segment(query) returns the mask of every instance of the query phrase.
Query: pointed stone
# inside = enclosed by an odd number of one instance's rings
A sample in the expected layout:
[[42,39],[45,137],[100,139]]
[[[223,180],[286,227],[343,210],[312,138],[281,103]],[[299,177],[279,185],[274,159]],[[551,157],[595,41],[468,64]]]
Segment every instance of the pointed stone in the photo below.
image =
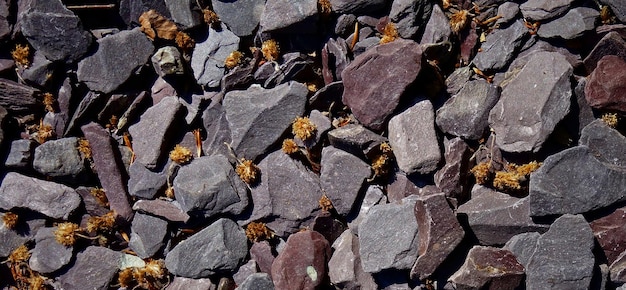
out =
[[626,137],[617,130],[608,126],[601,120],[595,120],[583,128],[579,141],[579,145],[587,146],[593,153],[594,157],[605,164],[620,167],[626,169]]
[[481,44],[482,52],[481,50],[471,62],[479,69],[484,72],[498,71],[505,68],[511,62],[522,45],[524,40],[528,34],[528,30],[522,21],[518,20],[506,28],[501,29],[497,29],[492,32],[486,37],[486,41]]
[[458,271],[451,276],[448,281],[452,282],[456,289],[508,289],[513,290],[520,286],[524,278],[524,268],[510,251],[491,247],[478,246],[474,246],[469,252],[465,262]]
[[344,151],[331,146],[323,147],[322,153],[320,178],[320,182],[322,189],[332,202],[334,207],[340,215],[346,216],[353,210],[355,203],[364,191],[362,190],[366,179],[371,176],[371,170],[369,165],[357,157]]
[[239,38],[223,24],[219,31],[209,27],[207,37],[204,41],[197,43],[193,51],[191,62],[191,67],[198,84],[210,88],[218,88],[221,80],[225,73],[224,62],[231,52],[236,51],[239,46]]
[[272,266],[272,278],[277,289],[287,289],[297,284],[299,289],[307,289],[312,290],[322,285],[327,278],[327,264],[331,254],[330,245],[322,235],[314,231],[304,231],[293,234],[289,237],[284,248],[276,258]]
[[143,259],[149,258],[156,254],[163,246],[165,237],[166,237],[168,224],[167,221],[148,215],[139,213],[134,215],[131,227],[131,235],[129,243],[129,247],[137,254],[137,256]]
[[434,174],[434,180],[436,187],[446,194],[446,197],[455,199],[460,202],[466,201],[469,197],[467,193],[469,192],[468,184],[469,166],[472,153],[470,151],[468,144],[459,137],[449,140],[444,140],[444,151],[445,163],[443,167]]

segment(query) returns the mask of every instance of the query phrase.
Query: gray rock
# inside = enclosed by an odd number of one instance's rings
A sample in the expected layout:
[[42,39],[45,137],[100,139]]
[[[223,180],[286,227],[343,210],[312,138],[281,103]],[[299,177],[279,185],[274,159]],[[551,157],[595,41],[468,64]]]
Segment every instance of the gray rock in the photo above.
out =
[[363,202],[362,200],[358,215],[353,219],[349,222],[349,227],[354,234],[358,234],[358,226],[362,221],[372,207],[378,204],[386,204],[388,200],[383,191],[381,187],[376,185],[370,185],[364,195]]
[[474,73],[473,73],[472,69],[468,66],[464,66],[456,69],[447,77],[445,82],[446,88],[447,93],[451,95],[456,95],[470,80]]
[[[398,166],[401,170],[408,174],[418,173],[423,174],[427,174],[436,170],[438,165],[441,160],[441,153],[435,129],[435,117],[432,104],[429,100],[424,100],[416,103],[409,108],[393,117],[389,122],[388,128],[389,134],[389,142],[394,151]],[[420,154],[413,154],[416,152],[420,152]]]
[[359,252],[361,259],[363,270],[370,273],[376,273],[388,269],[407,270],[411,268],[415,262],[418,256],[418,224],[413,210],[415,203],[415,199],[404,199],[402,204],[386,204],[373,206],[369,211],[359,226],[359,239],[360,245]]
[[165,220],[145,214],[138,213],[134,215],[131,227],[131,237],[128,245],[137,255],[139,257],[143,259],[149,258],[156,254],[164,245],[164,240],[167,234],[167,228],[168,224]]
[[603,38],[598,41],[592,50],[583,61],[585,67],[588,73],[590,73],[595,70],[597,64],[604,56],[609,55],[615,55],[620,57],[626,62],[626,42],[621,36],[618,32],[608,32]]
[[243,157],[253,160],[265,153],[272,145],[276,143],[286,130],[290,128],[293,121],[296,117],[301,116],[304,112],[308,91],[305,85],[297,82],[288,82],[269,90],[254,86],[244,91],[231,91],[226,94],[223,101],[223,106],[231,132],[231,145],[239,157]]
[[553,38],[574,39],[583,35],[587,31],[593,30],[595,27],[595,23],[600,13],[595,9],[583,7],[579,7],[570,10],[563,16],[546,23],[542,24],[536,34],[544,38]]
[[119,269],[120,262],[124,254],[104,247],[91,246],[76,255],[76,260],[70,269],[66,272],[60,275],[57,280],[63,289],[79,289],[87,285],[92,289],[104,290],[108,288],[110,283]]
[[306,0],[294,2],[286,0],[268,0],[265,5],[265,9],[261,17],[260,22],[261,30],[264,32],[287,33],[300,33],[307,34],[317,32],[317,22],[319,17],[318,10],[318,3],[314,0]]
[[178,222],[187,222],[190,217],[181,209],[179,204],[175,201],[169,201],[158,199],[154,200],[138,200],[133,206],[133,210],[137,211],[141,213],[147,213],[151,215],[163,218],[169,221]]
[[547,157],[542,166],[530,176],[529,196],[530,202],[530,216],[541,216],[563,214],[569,213],[574,214],[582,213],[606,207],[626,199],[626,171],[613,166],[607,166],[594,157],[593,152],[586,146],[577,146]]
[[175,133],[176,128],[183,122],[184,112],[182,105],[175,97],[166,97],[142,114],[139,122],[129,127],[129,132],[133,138],[133,148],[136,155],[136,162],[140,162],[149,169],[154,169],[162,164],[165,160],[170,141]]
[[250,258],[256,262],[260,272],[266,273],[271,275],[271,266],[275,258],[275,251],[269,243],[270,242],[266,241],[254,242],[250,248]]
[[502,18],[498,19],[495,24],[501,25],[506,24],[515,19],[518,15],[520,13],[519,4],[512,2],[505,2],[498,6],[497,16],[498,15],[502,16]]
[[233,167],[225,156],[221,155],[215,155],[211,156],[196,158],[191,163],[180,168],[173,182],[173,186],[176,197],[183,210],[192,216],[202,216],[207,218],[220,214],[231,214],[236,215],[241,213],[248,206],[248,196],[247,187],[235,172]]
[[526,268],[526,285],[528,289],[548,288],[553,289],[588,289],[592,278],[595,261],[592,251],[594,246],[594,237],[591,229],[582,215],[572,215],[566,214],[557,219],[551,226],[549,230],[538,239],[537,248],[530,259]]
[[74,179],[86,172],[85,162],[77,149],[78,145],[78,138],[74,137],[69,137],[56,140],[51,140],[44,143],[35,148],[33,163],[33,168],[40,173],[47,176],[63,178],[70,178]]
[[[439,5],[432,5],[432,11],[425,27],[421,39],[420,44],[437,43],[445,41],[448,41],[450,36],[452,32],[450,26],[449,20],[441,9]],[[430,3],[426,3],[427,10],[431,4]],[[393,5],[397,4],[395,0]],[[401,31],[400,33],[401,37],[402,35]],[[427,15],[426,13],[423,15]],[[422,1],[427,2],[429,1]]]
[[[34,238],[39,229],[45,226],[46,221],[45,219],[29,218],[23,218],[26,216],[19,216],[17,224],[15,228],[11,229],[5,226],[4,222],[0,223],[0,257],[4,259],[10,255],[15,249],[29,241],[34,240]],[[0,216],[4,218],[4,212]]]
[[497,29],[487,35],[486,40],[481,46],[482,51],[478,53],[472,62],[479,69],[484,72],[498,71],[506,67],[513,59],[517,52],[521,47],[528,33],[528,29],[521,20],[517,20],[507,27],[502,29]]
[[454,285],[454,289],[508,289],[512,290],[518,288],[524,279],[524,268],[510,251],[496,248],[480,246],[474,246],[469,252],[465,261],[461,268],[451,276],[448,280]]
[[[5,175],[0,186],[0,208],[6,210],[10,210],[14,208],[26,208],[38,212],[55,219],[67,219],[72,212],[80,205],[80,197],[75,190],[62,184],[41,180],[23,175],[18,173],[10,172]],[[30,194],[23,194],[26,192]]]
[[446,197],[453,198],[460,202],[463,202],[469,198],[467,193],[469,188],[467,183],[468,179],[469,167],[471,156],[470,147],[459,137],[449,140],[444,140],[444,152],[445,162],[443,167],[434,174],[434,180],[436,187],[446,194]]
[[8,112],[19,116],[23,116],[31,113],[34,111],[41,111],[43,108],[39,98],[40,91],[34,88],[5,79],[0,79],[0,105]]
[[358,242],[358,237],[349,230],[347,230],[338,237],[332,245],[334,252],[328,263],[329,271],[329,277],[331,282],[339,286],[352,281],[356,279],[355,270],[356,272],[355,266],[360,266],[360,263],[355,263],[358,252],[356,254],[353,250],[355,242]]
[[31,257],[28,262],[31,269],[41,273],[51,273],[68,264],[73,256],[73,247],[67,247],[59,243],[55,239],[54,232],[56,228],[42,228],[37,231],[35,238],[35,246],[31,253]]
[[243,261],[248,252],[246,235],[241,227],[231,220],[227,219],[219,219],[207,227],[180,243],[169,252],[165,259],[166,268],[174,275],[191,278],[204,278],[217,273],[232,274]]
[[10,16],[9,6],[7,2],[1,0],[0,5],[0,40],[4,40],[11,32],[11,28],[12,28],[9,23],[8,19]]
[[152,199],[161,191],[165,188],[167,181],[167,171],[155,172],[150,170],[142,164],[138,162],[133,162],[129,168],[128,190],[130,195],[133,196],[146,199]]
[[358,124],[350,124],[334,129],[328,132],[328,137],[329,141],[332,146],[361,157],[368,156],[373,150],[377,150],[380,144],[388,141],[387,138],[377,134],[366,128]]
[[572,91],[570,80],[573,69],[564,56],[555,52],[538,52],[533,55],[515,78],[503,89],[501,97],[489,114],[489,123],[498,137],[495,141],[501,149],[508,152],[519,152],[538,151],[561,119],[568,113],[571,101]]
[[342,78],[344,85],[344,90],[342,98],[343,103],[350,107],[355,117],[365,126],[374,130],[383,129],[387,119],[394,111],[398,105],[402,94],[416,78],[421,68],[422,51],[419,45],[411,40],[400,40],[377,46],[356,57],[345,69],[342,73]]
[[335,34],[343,38],[344,38],[350,35],[354,30],[354,26],[357,21],[357,17],[353,14],[340,14],[337,18],[334,30]]
[[9,152],[5,161],[5,165],[7,168],[20,169],[24,169],[30,165],[32,161],[33,157],[33,153],[36,145],[36,142],[32,140],[21,139],[11,142]]
[[522,233],[514,236],[505,244],[503,248],[512,252],[516,257],[520,264],[521,264],[525,267],[527,267],[529,261],[536,250],[538,241],[541,235],[540,233],[536,232],[528,232],[526,233]]
[[195,279],[175,276],[170,284],[164,289],[171,290],[213,290],[218,287],[209,278]]
[[203,112],[202,117],[203,126],[206,132],[206,139],[203,141],[202,146],[205,155],[212,155],[220,153],[223,154],[228,154],[228,150],[224,144],[224,143],[231,144],[231,134],[228,121],[226,118],[226,113],[221,104],[212,104]]
[[[322,73],[326,84],[329,85],[333,82],[341,80],[341,74],[350,61],[348,45],[342,38],[338,38],[334,39],[332,38],[327,41],[322,50],[322,62],[323,68]],[[311,98],[310,103],[315,102]],[[317,95],[319,91],[315,93]]]
[[601,120],[595,120],[583,128],[579,141],[579,145],[587,146],[592,151],[595,158],[609,166],[616,166],[626,169],[626,137],[616,130],[608,126]]
[[[4,133],[6,129],[4,128],[6,127],[8,122],[6,121],[7,119],[8,112],[4,107],[0,106],[0,146],[3,146],[4,144],[5,137],[5,133]],[[0,94],[1,96],[1,92]]]
[[203,23],[203,16],[200,10],[200,7],[197,7],[197,2],[193,0],[165,0],[166,7],[170,13],[172,20],[178,24],[179,24],[185,29],[195,28]]
[[27,83],[37,87],[41,87],[49,90],[53,90],[53,86],[56,85],[56,81],[57,73],[59,68],[59,63],[52,62],[45,57],[42,52],[36,50],[32,58],[32,61],[29,66],[20,71],[18,68],[18,72],[23,80]]
[[[389,16],[391,22],[394,23],[400,37],[407,39],[411,39],[416,37],[420,31],[420,29],[423,29],[430,17],[432,18],[431,11],[434,11],[432,2],[422,0],[418,1],[406,0],[395,0],[392,4]],[[439,8],[440,15],[435,15],[435,21],[439,21],[438,16],[446,17]],[[448,29],[449,32],[449,25],[446,25]],[[444,29],[441,33],[445,33]],[[428,42],[420,42],[424,44]]]
[[599,2],[606,5],[610,6],[611,10],[615,15],[622,23],[626,23],[626,7],[622,4],[625,4],[617,0],[600,0]]
[[475,140],[481,138],[489,126],[488,121],[489,113],[498,100],[500,95],[500,90],[498,86],[493,85],[481,80],[468,81],[460,91],[451,98],[447,100],[443,106],[437,110],[436,117],[436,122],[439,128],[444,132],[452,135]]
[[291,80],[302,79],[315,73],[312,67],[313,61],[309,56],[299,52],[294,52],[282,54],[283,62],[278,68],[275,68],[271,75],[266,80],[262,87],[268,88],[272,88],[279,84],[281,84]]
[[384,0],[329,0],[332,6],[332,10],[339,14],[352,14],[361,15],[366,14],[369,12],[375,11],[382,8],[386,5],[388,1]]
[[271,290],[275,289],[271,277],[266,273],[254,273],[247,277],[238,287],[238,289],[245,290]]
[[373,37],[369,37],[359,41],[355,44],[353,51],[353,55],[356,57],[362,54],[366,51],[380,44],[380,38],[375,36]]
[[239,47],[239,38],[224,25],[222,25],[221,30],[218,31],[209,26],[208,37],[204,41],[196,43],[195,49],[193,50],[191,62],[191,67],[198,84],[211,88],[216,88],[220,86],[220,81],[224,75],[225,71],[224,64],[225,60],[231,52],[236,51]]
[[96,52],[79,62],[77,73],[78,80],[85,83],[89,89],[105,93],[109,93],[115,90],[127,80],[138,68],[146,63],[154,52],[154,46],[150,40],[137,28],[126,31],[122,31],[116,34],[108,36],[98,40],[98,48]]
[[354,209],[355,203],[364,191],[364,181],[371,176],[370,166],[357,157],[335,147],[329,146],[323,148],[322,153],[320,177],[321,188],[330,199],[334,207],[340,215],[346,216]]
[[457,213],[466,216],[470,227],[481,245],[501,245],[505,243],[515,235],[527,232],[536,231],[541,233],[547,231],[547,226],[534,223],[529,215],[530,201],[526,198],[521,198],[513,197],[476,184],[472,190],[472,199],[459,207]]
[[159,76],[164,77],[167,75],[180,75],[184,74],[184,69],[180,53],[176,47],[172,46],[166,46],[158,49],[157,51],[151,58],[152,63],[155,70]]
[[327,264],[331,254],[330,246],[327,240],[320,234],[314,231],[307,230],[296,233],[289,237],[283,249],[278,255],[274,261],[271,272],[275,287],[279,289],[287,289],[293,285],[300,285],[301,289],[315,289],[321,286],[327,278]]
[[574,1],[575,0],[559,0],[546,2],[541,0],[530,0],[521,4],[520,8],[524,18],[534,21],[540,21],[559,16],[567,12]]
[[219,16],[221,21],[225,23],[234,34],[240,37],[249,36],[253,34],[259,23],[264,10],[266,1],[260,0],[238,0],[234,1],[222,0],[212,0],[211,2],[214,10]]
[[[236,273],[234,273],[232,278],[235,283],[235,284],[239,285],[250,276],[254,274],[259,273],[258,269],[258,265],[254,259],[249,259],[248,262],[240,266]],[[270,281],[271,281],[271,277],[266,272],[262,274],[266,274]]]

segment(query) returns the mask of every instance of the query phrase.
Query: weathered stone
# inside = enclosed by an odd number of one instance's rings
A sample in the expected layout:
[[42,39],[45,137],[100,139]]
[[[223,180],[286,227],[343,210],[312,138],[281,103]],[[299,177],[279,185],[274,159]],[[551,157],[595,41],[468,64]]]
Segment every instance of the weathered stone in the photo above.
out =
[[468,66],[464,66],[466,67],[461,67],[456,69],[447,77],[445,82],[446,88],[447,93],[451,95],[456,95],[470,80],[474,72]]
[[214,155],[212,156],[196,158],[191,163],[180,168],[173,182],[173,186],[177,201],[180,203],[182,209],[190,215],[193,216],[211,217],[220,214],[231,214],[236,215],[241,213],[248,206],[248,196],[247,187],[235,172],[233,167],[225,156],[221,155]]
[[320,234],[314,231],[304,231],[291,235],[288,239],[284,249],[279,254],[272,265],[272,278],[277,289],[286,289],[298,284],[300,289],[314,289],[323,284],[327,276],[327,264],[331,254],[330,246],[327,240]]
[[[39,229],[45,226],[46,220],[42,218],[36,218],[20,215],[16,227],[12,229],[7,227],[4,222],[0,223],[0,257],[4,259],[8,257],[15,249],[29,241],[33,240]],[[5,213],[0,213],[0,218],[4,218]]]
[[195,279],[176,276],[175,275],[172,281],[167,287],[166,290],[187,290],[191,289],[198,290],[209,290],[216,289],[217,285],[216,285],[208,278]]
[[165,237],[167,233],[167,228],[168,224],[165,220],[145,214],[138,213],[134,215],[131,227],[131,235],[129,243],[129,247],[137,254],[137,256],[143,259],[149,258],[156,254],[163,246]]
[[76,188],[76,192],[80,195],[86,212],[90,216],[101,216],[108,213],[110,210],[108,206],[108,201],[105,203],[101,200],[96,199],[95,195],[92,195],[92,190],[97,190],[97,188],[91,187],[80,186]]
[[207,227],[175,246],[167,255],[165,261],[166,268],[174,275],[191,278],[204,278],[217,273],[233,273],[243,261],[247,254],[247,239],[242,228],[230,219],[219,219]]
[[346,216],[353,210],[355,203],[363,192],[364,181],[371,176],[370,166],[357,157],[335,147],[329,146],[323,148],[322,153],[320,179],[321,188],[330,199],[334,207],[340,215]]
[[231,145],[239,157],[243,157],[253,160],[266,152],[283,134],[290,127],[294,119],[304,113],[308,90],[305,85],[297,82],[289,82],[268,90],[254,86],[245,91],[231,91],[224,96],[223,107],[231,132]]
[[30,165],[32,161],[33,157],[33,153],[36,146],[36,142],[32,140],[19,139],[11,142],[10,149],[4,164],[7,168],[20,169],[24,169]]
[[343,103],[350,107],[356,118],[365,126],[377,130],[383,129],[386,119],[391,115],[398,105],[402,94],[416,78],[421,68],[421,61],[422,51],[418,44],[409,40],[397,40],[393,42],[377,46],[356,57],[345,69],[342,73],[342,79],[344,84]]
[[[332,38],[327,41],[322,50],[322,62],[323,68],[322,73],[326,84],[328,85],[335,81],[339,81],[342,79],[341,74],[346,67],[350,62],[348,45],[347,45],[346,41],[341,38],[333,39]],[[314,100],[310,100],[311,104]],[[343,86],[341,86],[342,90]]]
[[444,151],[445,163],[443,167],[434,174],[434,181],[436,186],[450,198],[455,198],[458,202],[463,202],[469,198],[467,195],[468,189],[467,181],[471,154],[469,147],[462,139],[458,137],[450,140],[444,140]]
[[103,290],[108,289],[110,283],[119,269],[120,262],[124,254],[120,252],[114,251],[104,247],[91,246],[76,255],[76,260],[70,269],[66,272],[60,275],[57,280],[63,289],[78,289],[88,285],[92,289]]
[[605,56],[610,55],[614,55],[618,56],[622,58],[622,60],[626,61],[626,41],[622,38],[618,32],[609,32],[599,41],[596,44],[592,50],[583,61],[588,73],[594,71],[599,61]]
[[317,29],[317,22],[319,17],[317,0],[306,0],[294,2],[286,0],[268,0],[265,5],[265,9],[260,19],[260,24],[262,32],[295,33],[314,33]]
[[172,20],[186,29],[193,28],[203,24],[203,17],[199,7],[196,5],[200,5],[196,1],[192,0],[165,0],[166,6],[170,13]]
[[423,280],[431,276],[454,250],[461,242],[464,236],[464,231],[447,201],[444,193],[418,198],[414,209],[419,232],[417,236],[419,244],[418,251],[418,257],[411,270],[411,277]]
[[572,214],[582,213],[606,207],[626,199],[626,171],[613,166],[609,167],[596,159],[588,146],[577,146],[547,157],[542,166],[530,176],[529,196],[530,202],[530,216],[541,216],[571,213]]
[[360,246],[359,251],[363,270],[370,273],[376,273],[388,269],[408,270],[413,266],[418,255],[418,241],[417,237],[418,231],[417,221],[413,210],[416,200],[407,198],[403,200],[403,204],[388,204],[372,206],[359,226],[359,238]]
[[272,279],[267,273],[256,273],[249,276],[240,284],[239,283],[238,289],[245,290],[271,290],[275,289]]
[[166,46],[158,49],[157,51],[151,58],[152,63],[155,70],[159,76],[164,77],[168,75],[180,75],[184,74],[184,69],[180,53],[176,47],[172,46]]
[[526,268],[526,288],[531,289],[547,288],[554,289],[588,289],[592,278],[595,261],[592,251],[594,246],[594,239],[592,231],[582,215],[572,215],[566,214],[557,219],[551,226],[549,230],[538,239],[537,248],[530,259]]
[[354,14],[359,15],[366,14],[369,12],[375,11],[382,8],[386,5],[387,1],[383,0],[329,0],[332,6],[332,10],[340,14]]
[[154,200],[138,200],[133,206],[133,210],[143,213],[147,213],[154,216],[161,217],[169,221],[176,222],[187,222],[190,218],[188,214],[183,211],[178,203],[174,201],[170,202],[165,200],[158,199]]
[[222,25],[219,31],[211,27],[208,28],[208,37],[203,41],[196,43],[195,47],[192,54],[191,67],[198,84],[211,88],[219,87],[220,81],[224,75],[225,71],[224,64],[225,60],[231,52],[236,51],[239,47],[239,38],[224,25]]
[[464,263],[459,270],[450,277],[448,281],[452,282],[455,288],[464,290],[475,289],[517,289],[520,285],[524,278],[524,268],[510,251],[496,248],[480,246],[474,246],[469,252],[467,257]]
[[593,152],[593,156],[604,164],[620,167],[626,169],[626,137],[616,130],[608,126],[601,120],[595,120],[583,128],[579,141],[579,145],[587,146]]
[[373,37],[369,37],[364,39],[357,42],[354,47],[353,52],[354,57],[356,57],[362,54],[366,51],[380,44],[380,38],[375,36]]
[[626,251],[626,208],[622,207],[605,216],[590,222],[590,226],[598,243],[603,251],[607,259],[609,265],[617,261],[620,255]]
[[389,141],[386,138],[381,136],[358,124],[350,124],[334,129],[328,132],[328,138],[331,145],[336,148],[340,149],[358,156],[368,156],[370,152],[378,148],[381,143]]
[[250,36],[259,24],[261,17],[265,8],[265,1],[261,0],[239,0],[235,1],[219,0],[212,0],[211,2],[214,10],[219,16],[221,21],[227,24],[230,30],[239,37]]
[[448,41],[450,36],[452,32],[450,27],[449,20],[442,10],[438,5],[433,5],[431,14],[426,25],[420,42],[421,44],[432,43],[437,43],[445,41]]
[[[389,142],[394,151],[398,166],[401,170],[408,174],[418,173],[423,174],[427,174],[436,170],[438,165],[441,160],[441,153],[435,129],[435,116],[431,102],[428,100],[424,100],[418,102],[402,112],[393,117],[389,122],[388,128],[389,134]],[[415,154],[415,152],[420,152],[420,154]]]
[[35,239],[35,247],[31,253],[31,257],[28,262],[31,269],[41,273],[51,273],[68,264],[72,257],[73,247],[67,247],[57,242],[54,234],[55,228],[43,228],[38,230]]
[[486,41],[482,43],[481,50],[472,61],[475,66],[483,72],[498,71],[506,67],[513,59],[517,52],[521,47],[529,31],[521,20],[517,20],[507,27],[502,29],[497,29],[486,36]]
[[537,246],[537,242],[540,238],[541,234],[537,232],[528,232],[526,233],[522,233],[514,236],[505,244],[503,248],[512,252],[516,257],[519,262],[525,267],[527,266],[531,258],[535,251]]
[[146,199],[153,199],[156,195],[158,193],[165,188],[167,181],[167,172],[164,171],[158,172],[151,171],[142,164],[138,162],[133,162],[129,168],[128,190],[130,195],[133,196]]
[[568,11],[574,0],[560,0],[545,2],[547,1],[535,0],[530,0],[521,4],[520,9],[524,17],[530,20],[535,21],[539,21],[549,19],[564,14]]
[[382,187],[374,185],[370,185],[364,195],[364,197],[360,207],[358,215],[349,222],[349,227],[355,235],[358,233],[358,226],[364,218],[371,207],[378,204],[386,204],[388,200],[383,192]]
[[589,105],[597,109],[610,110],[618,110],[622,112],[626,112],[626,60],[618,56],[612,55],[607,55],[598,61],[597,66],[588,78],[585,88],[585,95],[586,99],[589,103]]
[[610,6],[611,10],[614,14],[622,23],[626,23],[626,7],[624,7],[623,3],[617,0],[600,0],[599,2],[606,5]]
[[516,77],[503,89],[501,97],[489,114],[489,123],[497,135],[496,142],[501,149],[508,152],[517,152],[538,151],[561,119],[568,113],[571,101],[572,92],[570,80],[573,68],[561,54],[553,52],[538,52],[532,56]]
[[[390,21],[395,25],[400,37],[407,39],[415,38],[424,28],[429,18],[433,19],[431,12],[437,10],[445,17],[440,9],[434,8],[432,3],[428,1],[395,0],[392,4],[389,16]],[[438,21],[437,18],[439,15],[435,15],[434,19]],[[430,41],[426,42],[420,42],[423,43],[430,43]],[[449,32],[449,25],[446,25],[447,27]],[[441,33],[445,33],[444,29]]]
[[519,4],[512,2],[505,2],[501,4],[498,7],[497,15],[502,16],[501,18],[496,21],[496,25],[497,24],[501,25],[506,24],[515,19],[518,15],[520,13]]
[[80,205],[80,196],[71,188],[61,184],[37,179],[13,172],[9,172],[4,177],[0,186],[0,208],[6,210],[10,210],[14,208],[26,208],[38,212],[55,219],[67,219],[72,212]]
[[599,15],[599,12],[595,9],[583,7],[580,7],[570,10],[563,16],[541,25],[537,33],[540,37],[547,38],[553,38],[574,39],[583,35],[587,31],[595,29],[595,22]]
[[52,62],[45,57],[42,52],[35,51],[32,61],[28,67],[17,69],[20,76],[25,82],[34,86],[44,88],[48,90],[53,90],[53,88],[56,84],[57,79],[57,74],[60,68],[59,63]]
[[86,172],[85,162],[77,149],[78,145],[78,138],[74,137],[69,137],[56,140],[51,140],[44,143],[35,148],[35,152],[33,162],[33,168],[43,175],[54,177],[75,179]]
[[271,267],[275,258],[272,247],[268,241],[262,241],[258,242],[254,242],[250,248],[250,255],[251,259],[255,261],[260,271],[271,275]]
[[31,113],[35,111],[40,111],[44,108],[38,98],[40,94],[40,91],[34,88],[3,78],[0,81],[0,105],[8,112],[19,116],[23,116]]

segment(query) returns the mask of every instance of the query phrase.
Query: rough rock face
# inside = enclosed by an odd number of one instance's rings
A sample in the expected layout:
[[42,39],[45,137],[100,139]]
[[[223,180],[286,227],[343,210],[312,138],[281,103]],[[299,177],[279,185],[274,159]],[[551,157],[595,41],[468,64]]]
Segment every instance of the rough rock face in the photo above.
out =
[[458,289],[517,289],[520,285],[524,277],[524,268],[510,251],[496,248],[480,246],[475,246],[469,252],[465,262],[457,272],[450,277],[449,281]]
[[72,257],[73,247],[67,247],[57,242],[54,236],[54,228],[43,228],[38,230],[35,239],[35,247],[32,251],[29,261],[29,266],[34,270],[41,273],[50,273],[55,271],[68,264]]
[[523,42],[527,35],[528,30],[522,21],[516,21],[508,27],[502,29],[498,29],[488,35],[485,42],[481,45],[482,51],[478,53],[472,62],[479,69],[485,72],[503,69],[512,61],[514,53],[510,53],[516,51],[522,46]]
[[191,66],[194,76],[199,84],[211,88],[219,87],[221,79],[225,74],[224,62],[230,53],[238,49],[239,45],[239,38],[224,25],[219,31],[212,28],[210,28],[205,40],[196,44],[195,48],[192,55]]
[[[392,4],[389,16],[390,20],[396,27],[400,36],[406,39],[412,39],[416,37],[420,31],[425,25],[431,15],[431,11],[433,11],[433,6],[431,2],[427,1],[395,0]],[[439,9],[438,7],[434,9]]]
[[549,2],[538,0],[531,0],[524,3],[519,7],[524,17],[534,21],[539,21],[555,17],[563,14],[568,11],[569,7],[575,1],[571,0],[565,0],[549,1]]
[[273,262],[271,271],[274,284],[277,289],[287,289],[296,285],[301,289],[314,289],[323,283],[327,276],[327,264],[331,254],[330,246],[327,240],[320,234],[314,231],[304,231],[291,235],[288,239],[286,245]]
[[39,172],[47,176],[55,177],[76,178],[86,171],[85,163],[78,150],[77,151],[78,138],[73,137],[55,140],[51,140],[36,147],[33,162],[33,168]]
[[315,33],[317,28],[315,24],[318,19],[318,3],[314,0],[308,0],[293,2],[282,0],[268,0],[265,5],[265,9],[260,19],[260,24],[264,32],[295,33]]
[[163,246],[165,237],[167,233],[168,222],[162,219],[148,215],[139,213],[134,216],[131,228],[132,231],[129,243],[129,247],[136,253],[138,257],[145,259],[150,257],[157,253]]
[[323,148],[321,162],[320,182],[322,189],[331,200],[334,207],[339,214],[346,216],[352,211],[355,203],[364,191],[362,190],[364,185],[365,180],[371,176],[370,166],[357,157],[346,152],[330,146]]
[[599,17],[599,13],[596,9],[582,7],[569,10],[565,15],[549,22],[541,25],[537,33],[540,37],[547,38],[552,38],[559,37],[565,39],[573,39],[582,36],[584,32],[589,31],[595,28],[595,20]]
[[66,289],[75,289],[90,285],[91,288],[101,290],[108,289],[109,284],[118,270],[119,270],[120,260],[124,254],[104,247],[91,246],[76,255],[76,259],[73,266],[65,273],[60,276],[58,280],[62,287]]
[[613,110],[618,110],[622,112],[626,112],[626,61],[621,57],[613,55],[608,55],[601,58],[596,67],[589,77],[585,87],[585,96],[590,106],[598,109]]
[[587,146],[593,153],[594,157],[604,164],[616,166],[622,168],[626,168],[626,137],[617,130],[608,126],[601,120],[595,120],[583,128],[579,141],[579,145]]
[[258,26],[263,12],[265,8],[266,1],[260,0],[240,0],[236,1],[220,0],[211,1],[213,9],[219,16],[221,21],[227,24],[231,31],[236,35],[240,37],[251,35],[256,27]]

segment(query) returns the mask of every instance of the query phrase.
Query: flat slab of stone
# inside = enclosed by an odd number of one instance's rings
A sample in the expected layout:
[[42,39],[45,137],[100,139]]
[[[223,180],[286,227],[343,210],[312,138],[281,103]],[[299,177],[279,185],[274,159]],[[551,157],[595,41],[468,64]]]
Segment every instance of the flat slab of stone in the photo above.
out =
[[67,247],[57,242],[54,235],[55,228],[43,228],[38,230],[35,239],[35,247],[31,253],[31,257],[28,262],[29,266],[34,270],[41,273],[50,273],[55,271],[68,264],[72,258],[73,254],[73,247]]
[[290,236],[287,240],[286,244],[274,261],[272,265],[271,274],[274,284],[277,289],[288,289],[294,285],[298,285],[302,289],[314,289],[323,284],[327,276],[327,264],[331,254],[330,246],[327,240],[320,234],[314,231],[309,230],[296,233]]
[[469,252],[465,261],[461,268],[448,279],[458,289],[518,289],[524,278],[524,268],[510,251],[491,247],[478,246],[474,246]]
[[58,277],[58,281],[63,288],[68,289],[79,289],[87,285],[92,289],[103,290],[108,289],[109,284],[113,279],[115,275],[119,270],[120,262],[124,254],[104,247],[91,246],[76,255],[76,259],[74,263],[68,271]]
[[320,177],[320,182],[322,189],[332,202],[334,207],[340,215],[348,215],[353,209],[357,200],[364,192],[365,180],[371,176],[371,171],[370,166],[359,158],[349,153],[331,146],[323,147],[322,153]]
[[563,14],[567,12],[574,0],[563,0],[549,1],[535,0],[531,0],[521,4],[520,9],[524,17],[534,21],[539,21],[555,17]]
[[224,25],[222,25],[222,29],[218,31],[213,28],[209,27],[208,35],[205,41],[196,43],[195,47],[192,54],[191,67],[198,84],[211,88],[219,87],[221,80],[225,73],[224,62],[230,53],[237,50],[239,46],[239,38]]
[[268,0],[265,5],[265,9],[260,19],[260,25],[263,32],[288,33],[312,33],[316,32],[317,27],[316,23],[319,17],[318,10],[318,3],[314,0],[306,0],[294,2],[286,0]]
[[626,112],[626,60],[621,57],[613,55],[608,55],[601,58],[598,62],[596,67],[588,78],[585,87],[585,97],[590,106],[597,109],[610,110],[617,110],[622,112]]
[[472,62],[479,69],[484,72],[498,71],[506,67],[513,59],[516,53],[522,45],[524,40],[528,34],[528,30],[522,21],[520,20],[514,22],[508,27],[501,29],[497,29],[487,35],[486,40],[481,46],[482,51],[476,54],[476,55]]
[[605,164],[612,165],[626,169],[626,137],[617,130],[608,126],[601,120],[595,120],[583,128],[579,141],[579,145],[587,146],[593,153],[594,157]]
[[595,29],[595,23],[600,13],[595,9],[583,7],[579,7],[570,10],[563,16],[546,23],[543,22],[536,34],[544,38],[553,38],[574,39],[583,35],[587,31]]

